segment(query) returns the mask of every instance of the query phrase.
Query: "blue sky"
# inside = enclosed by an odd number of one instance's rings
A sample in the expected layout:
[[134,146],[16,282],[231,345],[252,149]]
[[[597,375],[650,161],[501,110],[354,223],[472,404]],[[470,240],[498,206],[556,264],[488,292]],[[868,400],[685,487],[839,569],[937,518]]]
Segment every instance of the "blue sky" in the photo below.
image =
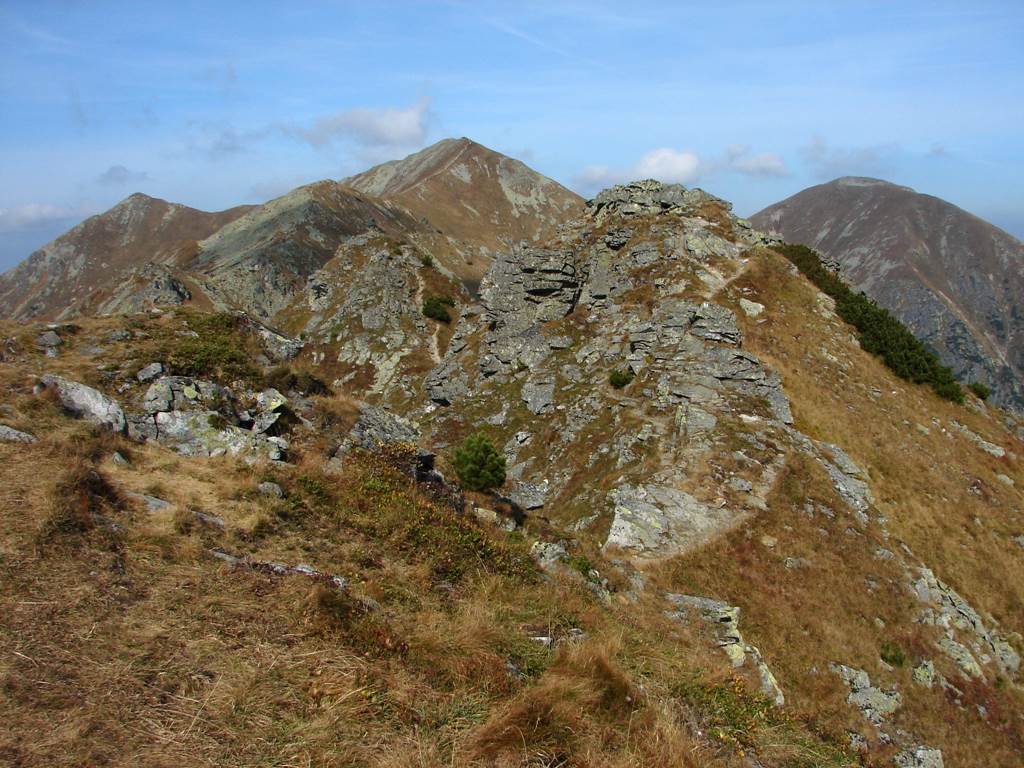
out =
[[1024,238],[1024,2],[827,2],[516,2],[306,2],[290,4],[256,2],[5,2],[0,7],[0,268],[6,268],[87,215],[104,210],[135,190],[208,210],[267,199],[305,182],[345,176],[448,136],[467,136],[526,163],[585,195],[634,175],[701,186],[732,201],[744,215],[806,187],[845,174],[877,176],[943,197]]

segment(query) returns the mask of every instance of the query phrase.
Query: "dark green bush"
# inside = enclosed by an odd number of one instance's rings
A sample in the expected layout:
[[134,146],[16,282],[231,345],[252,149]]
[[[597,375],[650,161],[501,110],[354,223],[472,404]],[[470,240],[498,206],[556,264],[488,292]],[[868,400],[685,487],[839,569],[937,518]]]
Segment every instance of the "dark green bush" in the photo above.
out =
[[885,363],[897,376],[915,383],[929,384],[938,395],[958,403],[964,403],[964,394],[949,368],[941,364],[937,356],[910,332],[895,316],[862,293],[856,293],[836,274],[823,265],[817,252],[803,245],[786,244],[776,248],[821,290],[836,300],[836,310],[841,318],[855,327],[858,333],[858,339],[863,349],[882,358]]
[[285,393],[294,390],[306,395],[330,395],[330,389],[323,381],[306,371],[293,372],[288,366],[281,365],[269,370],[264,379],[265,386],[274,388]]
[[982,400],[987,400],[991,394],[991,389],[983,383],[979,382],[974,382],[969,385],[970,390],[979,398]]
[[422,253],[422,251],[419,255],[420,263],[426,268],[432,268],[434,263],[432,256],[430,254]]
[[423,314],[427,317],[434,320],[445,323],[448,323],[452,320],[447,308],[456,306],[454,300],[449,296],[430,296],[424,301],[422,309]]
[[499,487],[505,482],[506,459],[483,434],[477,433],[467,438],[455,452],[453,466],[460,481],[465,488],[475,491],[484,491]]
[[896,643],[892,641],[884,641],[880,650],[880,658],[889,665],[895,667],[901,667],[905,665],[906,661],[906,657],[901,647]]
[[609,384],[616,389],[620,389],[631,383],[634,378],[633,372],[630,369],[624,370],[617,369],[612,371],[609,377]]

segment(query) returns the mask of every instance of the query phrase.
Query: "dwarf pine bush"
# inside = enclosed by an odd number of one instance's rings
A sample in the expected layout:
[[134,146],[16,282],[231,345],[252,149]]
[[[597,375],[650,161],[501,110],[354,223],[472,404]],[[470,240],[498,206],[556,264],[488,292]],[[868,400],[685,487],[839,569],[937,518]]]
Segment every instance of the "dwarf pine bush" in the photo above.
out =
[[453,466],[460,481],[465,488],[475,491],[484,491],[499,487],[504,483],[506,475],[506,459],[483,434],[477,433],[467,438],[455,452]]

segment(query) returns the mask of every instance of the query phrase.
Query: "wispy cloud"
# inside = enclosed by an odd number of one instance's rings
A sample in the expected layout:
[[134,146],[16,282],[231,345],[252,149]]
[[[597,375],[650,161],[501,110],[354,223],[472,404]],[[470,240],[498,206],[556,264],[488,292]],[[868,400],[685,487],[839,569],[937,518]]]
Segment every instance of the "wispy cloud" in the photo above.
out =
[[310,126],[286,125],[281,128],[285,134],[306,142],[315,147],[323,147],[341,140],[347,140],[366,147],[398,146],[410,147],[422,145],[426,139],[428,121],[430,116],[430,98],[424,98],[407,108],[359,108],[340,111],[317,119]]
[[76,219],[80,219],[95,212],[93,208],[87,206],[73,207],[67,207],[44,203],[32,203],[4,209],[0,209],[0,232],[5,233],[23,232],[46,227],[55,223]]
[[722,165],[725,169],[746,175],[758,177],[776,177],[788,175],[788,170],[782,157],[776,153],[752,153],[747,145],[733,145],[728,148]]
[[817,178],[828,179],[846,175],[881,175],[891,170],[895,156],[899,150],[899,145],[895,143],[885,143],[859,147],[843,147],[830,145],[822,136],[816,136],[799,150],[804,162]]
[[114,186],[121,186],[132,183],[137,183],[148,180],[150,176],[145,172],[137,171],[133,171],[122,165],[113,165],[97,177],[97,182],[103,185]]

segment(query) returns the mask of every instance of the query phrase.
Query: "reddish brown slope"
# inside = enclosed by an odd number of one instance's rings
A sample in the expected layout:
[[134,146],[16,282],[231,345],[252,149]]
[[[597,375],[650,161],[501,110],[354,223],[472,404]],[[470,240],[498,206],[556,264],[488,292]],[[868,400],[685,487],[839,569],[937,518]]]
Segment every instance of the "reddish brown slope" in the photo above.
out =
[[848,177],[807,189],[754,215],[751,220],[759,228],[781,233],[788,241],[809,245],[837,259],[847,280],[889,309],[935,350],[963,381],[981,381],[993,387],[996,402],[1020,409],[1024,405],[1024,244],[1006,232],[940,199],[879,180]]
[[178,256],[249,210],[249,205],[214,213],[209,213],[136,193],[104,213],[91,217],[31,255],[28,259],[0,277],[0,315],[16,319],[54,319],[72,315],[105,298],[127,281],[138,270],[151,263],[173,266]]

